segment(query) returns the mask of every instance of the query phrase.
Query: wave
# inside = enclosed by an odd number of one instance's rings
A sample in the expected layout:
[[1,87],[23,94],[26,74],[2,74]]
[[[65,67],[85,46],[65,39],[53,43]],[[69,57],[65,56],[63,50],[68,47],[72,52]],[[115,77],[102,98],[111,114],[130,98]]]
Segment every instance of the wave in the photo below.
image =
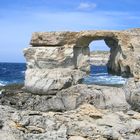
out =
[[6,68],[2,68],[2,70],[6,70]]
[[108,73],[93,73],[95,74],[90,74],[90,76],[108,76]]
[[25,76],[26,64],[18,63],[0,63],[0,86],[2,86],[10,84],[19,83],[23,83],[25,78],[23,77]]
[[24,83],[24,81],[22,80],[16,80],[4,81],[0,80],[0,86],[5,86],[11,84]]
[[9,83],[5,81],[1,81],[0,79],[0,86],[4,86],[8,84]]
[[21,71],[21,74],[25,74],[25,71]]
[[83,83],[88,84],[92,84],[107,85],[124,85],[126,83],[127,79],[125,78],[120,77],[122,76],[115,76],[109,75],[101,76],[103,75],[99,76],[99,74],[96,76],[90,76],[86,77],[83,79]]

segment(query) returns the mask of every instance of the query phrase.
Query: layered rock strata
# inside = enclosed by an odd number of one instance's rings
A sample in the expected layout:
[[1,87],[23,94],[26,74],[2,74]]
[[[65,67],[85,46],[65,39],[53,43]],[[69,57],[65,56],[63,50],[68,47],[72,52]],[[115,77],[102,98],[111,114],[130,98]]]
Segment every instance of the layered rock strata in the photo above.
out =
[[39,32],[33,33],[29,48],[24,49],[24,54],[27,61],[27,68],[25,82],[25,88],[29,91],[33,93],[40,94],[54,94],[58,91],[80,83],[82,78],[90,71],[90,56],[89,45],[92,41],[97,40],[104,40],[110,49],[110,55],[109,60],[107,65],[110,73],[114,73],[120,75],[129,77],[130,76],[134,76],[135,80],[139,80],[140,76],[140,58],[139,54],[140,50],[140,44],[139,40],[140,36],[140,29],[130,29],[132,30],[116,31],[92,31],[70,32]]

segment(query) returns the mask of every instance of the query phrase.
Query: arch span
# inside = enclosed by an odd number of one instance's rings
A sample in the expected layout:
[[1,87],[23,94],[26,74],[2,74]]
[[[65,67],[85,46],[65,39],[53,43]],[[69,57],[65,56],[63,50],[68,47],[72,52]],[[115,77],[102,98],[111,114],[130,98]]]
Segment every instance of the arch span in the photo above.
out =
[[100,33],[98,34],[90,34],[82,37],[78,39],[76,46],[75,45],[74,49],[75,67],[83,71],[89,72],[90,68],[90,53],[89,44],[93,41],[100,40],[104,40],[106,44],[110,49],[110,55],[109,60],[107,66],[109,73],[115,74],[117,75],[121,75],[125,77],[129,77],[131,74],[132,76],[130,68],[128,65],[124,66],[123,63],[124,60],[126,59],[121,45],[120,44],[120,40],[113,34],[107,33],[104,35],[100,35]]

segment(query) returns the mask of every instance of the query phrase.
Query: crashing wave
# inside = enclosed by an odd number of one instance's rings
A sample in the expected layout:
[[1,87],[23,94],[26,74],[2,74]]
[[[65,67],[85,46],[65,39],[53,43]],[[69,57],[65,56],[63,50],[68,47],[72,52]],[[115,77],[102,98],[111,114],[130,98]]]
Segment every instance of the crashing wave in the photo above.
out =
[[24,76],[25,75],[25,71],[26,70],[19,72]]
[[83,83],[87,84],[91,84],[106,85],[124,85],[126,83],[127,79],[123,78],[120,76],[105,75],[98,75],[100,74],[96,75],[97,76],[94,75],[85,77],[83,80]]
[[116,76],[109,74],[108,75],[107,68],[106,66],[99,66],[91,65],[91,71],[89,76],[83,78],[83,83],[86,84],[91,84],[104,85],[108,85],[112,86],[123,85],[126,83],[127,79],[120,76]]
[[8,82],[2,81],[0,79],[0,86],[5,86],[7,83]]

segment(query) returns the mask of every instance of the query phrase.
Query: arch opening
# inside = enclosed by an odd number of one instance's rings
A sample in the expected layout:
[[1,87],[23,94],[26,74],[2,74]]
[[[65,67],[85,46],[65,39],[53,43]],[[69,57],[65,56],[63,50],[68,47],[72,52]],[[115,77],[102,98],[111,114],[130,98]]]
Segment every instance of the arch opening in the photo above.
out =
[[89,45],[90,53],[90,65],[107,65],[107,64],[109,60],[110,52],[110,48],[106,45],[104,40],[94,40],[96,41],[92,41]]
[[[124,75],[121,75],[122,73],[121,69],[120,60],[122,53],[121,54],[121,49],[119,46],[117,41],[109,38],[105,38],[105,39],[94,40],[89,43],[88,47],[84,47],[84,49],[87,48],[89,48],[89,57],[90,71],[87,77],[84,78],[84,83],[89,84],[108,85],[114,85],[116,86],[125,84],[126,80],[126,78],[121,77]],[[127,69],[129,68],[125,69],[125,72],[128,73],[129,69]],[[124,76],[125,77],[125,74]]]

